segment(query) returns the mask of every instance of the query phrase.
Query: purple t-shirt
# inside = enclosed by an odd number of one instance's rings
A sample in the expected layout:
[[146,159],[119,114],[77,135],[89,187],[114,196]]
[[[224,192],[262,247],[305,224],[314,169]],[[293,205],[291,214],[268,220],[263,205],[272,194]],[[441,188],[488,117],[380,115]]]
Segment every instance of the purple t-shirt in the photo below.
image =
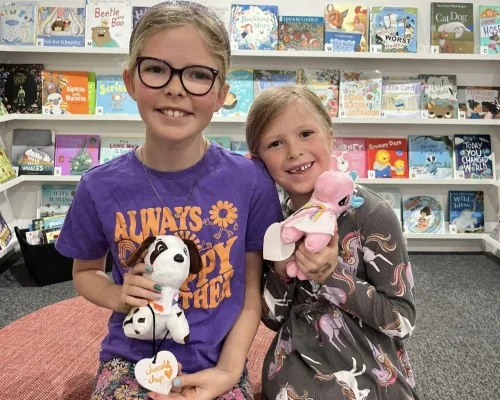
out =
[[[223,341],[242,309],[245,287],[245,252],[262,251],[263,236],[268,226],[283,218],[275,185],[262,163],[226,151],[212,142],[203,160],[182,172],[164,173],[148,169],[152,183],[167,208],[162,205],[152,188],[141,163],[132,152],[90,170],[81,179],[56,245],[58,251],[65,256],[86,260],[102,258],[111,249],[114,261],[112,276],[116,283],[123,284],[124,262],[146,237],[159,234],[173,234],[194,240],[200,251],[204,266],[194,280],[185,283],[181,289],[180,304],[184,310],[190,326],[190,341],[183,346],[167,339],[161,349],[172,351],[188,373],[214,366],[218,359]],[[136,362],[143,358],[152,357],[152,342],[129,338],[124,335],[122,324],[126,314],[113,312],[108,323],[109,332],[103,341],[100,356],[101,361],[117,356]],[[176,220],[171,214],[181,212],[181,220]],[[162,338],[156,338],[157,347]],[[194,184],[196,188],[189,194]]]

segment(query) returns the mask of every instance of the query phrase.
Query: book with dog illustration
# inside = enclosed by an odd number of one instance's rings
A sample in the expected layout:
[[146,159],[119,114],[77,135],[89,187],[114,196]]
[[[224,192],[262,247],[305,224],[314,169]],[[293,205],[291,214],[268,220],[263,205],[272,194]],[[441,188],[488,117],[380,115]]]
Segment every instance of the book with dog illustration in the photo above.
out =
[[500,5],[479,5],[479,17],[480,39],[480,54],[496,54],[500,53]]
[[408,138],[408,151],[409,175],[411,179],[454,179],[454,169],[453,138],[449,136],[438,136],[410,135]]
[[366,138],[356,137],[343,137],[334,135],[333,142],[333,150],[331,154],[331,169],[348,173],[354,171],[356,172],[359,178],[367,178],[367,159]]
[[278,27],[278,50],[313,51],[323,51],[324,49],[323,41],[324,35],[324,21],[323,17],[297,16],[279,16]]
[[253,74],[254,84],[254,99],[264,90],[273,87],[287,85],[296,83],[296,79],[297,79],[295,70],[254,70],[254,76]]
[[421,110],[426,112],[426,116],[430,119],[458,119],[458,113],[457,80],[456,75],[435,75],[421,74],[419,77],[422,86],[421,101]]
[[133,150],[138,146],[144,143],[144,138],[138,137],[111,137],[101,136],[100,141],[100,148],[99,163],[103,164],[119,156],[129,152]]
[[339,70],[329,69],[320,69],[298,68],[296,78],[298,84],[304,84],[319,97],[326,109],[329,115],[332,119],[338,117],[339,99],[339,92],[340,74]]
[[416,78],[390,77],[384,77],[382,87],[382,114],[383,118],[398,118],[419,119],[421,116],[420,106],[421,100],[421,87],[420,80]]
[[494,177],[492,148],[490,134],[472,134],[468,135],[458,134],[454,136],[455,166],[457,176],[467,179],[493,179]]
[[31,46],[35,45],[35,25],[37,17],[36,13],[38,2],[32,1],[20,1],[18,2],[5,2],[0,8],[0,45]]
[[37,38],[36,42],[37,46],[53,46],[76,47],[83,47],[85,40],[85,7],[44,7],[40,6],[38,9]]
[[55,144],[55,167],[60,167],[61,171],[61,175],[81,175],[89,169],[99,164],[99,135],[83,135],[57,134]]
[[130,36],[132,28],[132,7],[125,3],[101,1],[103,2],[89,2],[86,7],[85,47],[125,48],[128,48]]
[[324,19],[325,27],[324,50],[330,52],[367,52],[369,49],[369,25],[368,8],[364,5],[345,4],[333,3],[327,3],[324,8]]
[[232,4],[231,11],[230,34],[231,48],[234,50],[276,50],[278,43],[278,7],[271,5],[256,5]]
[[474,53],[474,3],[448,2],[433,2],[431,5],[431,52],[436,53]]
[[42,112],[45,114],[89,114],[88,95],[88,72],[66,71],[62,72],[60,71],[42,70]]
[[8,112],[11,113],[38,114],[42,112],[42,81],[41,72],[43,68],[43,64],[0,64],[0,98]]
[[484,220],[484,191],[448,191],[449,201],[448,206],[449,224],[455,226],[457,233],[480,233],[485,231]]
[[96,75],[96,114],[101,115],[138,115],[138,110],[136,102],[130,97],[127,91],[121,75]]
[[54,131],[46,129],[13,129],[12,159],[12,165],[18,167],[19,175],[52,175],[54,170]]
[[254,94],[253,69],[233,69],[228,72],[227,78],[230,88],[223,105],[217,114],[223,117],[246,117],[253,100]]
[[464,87],[464,100],[467,112],[467,118],[472,119],[500,119],[500,89],[493,87]]
[[418,9],[411,7],[372,7],[370,13],[371,26],[370,27],[370,48],[372,52],[417,53],[417,27]]
[[375,178],[408,178],[408,165],[407,142],[407,138],[367,138],[367,171],[373,170]]
[[39,217],[42,218],[60,215],[66,215],[75,194],[77,185],[75,184],[41,184],[40,208],[39,206],[40,213]]
[[381,113],[382,83],[382,78],[379,71],[350,71],[342,70],[340,76],[340,91],[339,114],[339,118],[381,118]]
[[445,209],[446,195],[402,195],[403,224],[405,233],[412,233],[433,234],[444,233]]

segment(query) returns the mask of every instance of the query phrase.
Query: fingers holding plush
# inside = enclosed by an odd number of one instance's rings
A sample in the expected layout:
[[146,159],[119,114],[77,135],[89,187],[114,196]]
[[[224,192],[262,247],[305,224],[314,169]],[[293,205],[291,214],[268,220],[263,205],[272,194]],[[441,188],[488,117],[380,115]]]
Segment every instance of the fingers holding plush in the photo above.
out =
[[124,281],[122,286],[120,300],[121,302],[130,306],[145,306],[149,303],[147,302],[161,299],[161,286],[157,284],[152,280],[143,276],[142,274],[152,272],[152,267],[142,263],[140,263],[128,270],[124,275]]
[[331,238],[331,239],[327,246],[318,252],[317,253],[313,253],[307,250],[303,242],[301,243],[295,253],[296,262],[300,271],[309,279],[322,283],[334,272],[338,262],[338,233]]

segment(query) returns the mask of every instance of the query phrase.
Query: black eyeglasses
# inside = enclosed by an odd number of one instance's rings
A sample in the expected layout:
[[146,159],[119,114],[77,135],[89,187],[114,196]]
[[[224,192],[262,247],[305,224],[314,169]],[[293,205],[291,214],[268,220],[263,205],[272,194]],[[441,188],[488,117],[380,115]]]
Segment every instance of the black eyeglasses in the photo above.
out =
[[211,90],[218,75],[219,71],[210,67],[199,65],[190,65],[180,69],[174,68],[164,60],[151,57],[136,57],[137,67],[140,80],[146,86],[153,89],[159,89],[168,85],[174,75],[178,74],[183,88],[189,93],[196,96],[201,96],[205,95]]

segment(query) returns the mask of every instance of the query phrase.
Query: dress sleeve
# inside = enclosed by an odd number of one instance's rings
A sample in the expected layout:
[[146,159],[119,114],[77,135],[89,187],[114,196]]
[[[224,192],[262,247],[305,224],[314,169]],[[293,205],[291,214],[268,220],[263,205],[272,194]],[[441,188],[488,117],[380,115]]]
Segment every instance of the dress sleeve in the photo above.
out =
[[262,304],[263,305],[262,320],[265,325],[271,330],[278,331],[287,320],[289,316],[295,289],[295,280],[293,280],[289,283],[285,282],[271,267],[266,276],[266,279],[264,284]]
[[414,328],[416,315],[414,297],[414,282],[404,237],[397,217],[391,208],[380,202],[368,214],[364,220],[360,229],[362,240],[363,259],[359,263],[364,263],[366,268],[366,279],[362,280],[352,275],[345,269],[338,267],[332,276],[328,278],[321,290],[323,295],[345,311],[357,317],[365,324],[391,337],[405,338],[411,335]]

